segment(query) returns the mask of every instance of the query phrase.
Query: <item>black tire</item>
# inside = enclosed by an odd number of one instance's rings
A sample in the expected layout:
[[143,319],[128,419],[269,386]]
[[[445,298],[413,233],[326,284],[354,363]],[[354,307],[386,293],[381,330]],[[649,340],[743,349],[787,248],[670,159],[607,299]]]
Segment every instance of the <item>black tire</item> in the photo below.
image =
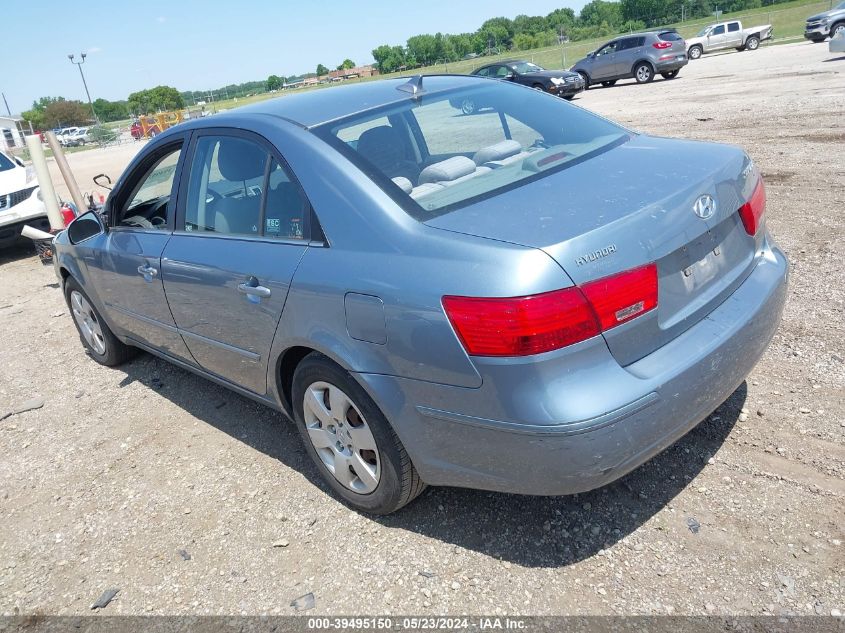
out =
[[741,52],[745,50],[745,46],[740,46],[735,48],[736,51]]
[[591,84],[590,85],[590,80],[589,76],[585,73],[580,71],[578,71],[578,73],[582,78],[584,82],[584,89],[585,91],[589,89]]
[[541,84],[540,83],[536,83],[532,85],[533,90],[534,89],[542,92],[546,92],[546,88]]
[[692,60],[697,60],[702,56],[703,52],[703,48],[699,45],[694,45],[689,48],[688,53],[688,57]]
[[679,70],[675,70],[673,71],[672,71],[661,73],[661,75],[664,79],[669,80],[673,79],[678,76]]
[[[64,289],[65,298],[82,343],[87,353],[98,363],[110,367],[117,366],[136,356],[139,350],[123,343],[115,336],[94,306],[90,299],[74,278],[68,277]],[[101,342],[103,349],[98,351],[87,338],[79,321],[78,310],[71,299],[74,293],[79,293],[87,305],[86,316],[99,328],[101,336],[96,338]]]
[[615,85],[617,81],[618,80],[611,80],[607,81],[602,81],[601,84],[604,87],[611,87]]
[[811,38],[811,41],[814,43],[823,43],[825,40],[825,38]]
[[[322,354],[314,352],[305,357],[295,369],[292,384],[292,403],[295,421],[307,452],[324,480],[335,494],[355,509],[374,514],[389,514],[404,506],[424,491],[426,485],[420,478],[400,440],[379,408],[362,387],[343,369]],[[341,484],[329,470],[318,455],[305,424],[304,399],[308,388],[318,382],[326,383],[340,389],[360,412],[376,443],[380,472],[378,483],[375,490],[367,494],[360,494]]]
[[633,74],[636,81],[640,84],[650,83],[654,78],[654,71],[652,66],[648,63],[644,62],[640,62],[634,67]]
[[461,101],[460,108],[463,114],[468,116],[474,114],[477,109],[475,102],[470,99],[466,98]]
[[563,98],[569,101],[573,100],[573,99],[575,95],[564,95]]
[[757,36],[751,36],[746,40],[745,47],[746,49],[752,51],[759,49],[760,41]]

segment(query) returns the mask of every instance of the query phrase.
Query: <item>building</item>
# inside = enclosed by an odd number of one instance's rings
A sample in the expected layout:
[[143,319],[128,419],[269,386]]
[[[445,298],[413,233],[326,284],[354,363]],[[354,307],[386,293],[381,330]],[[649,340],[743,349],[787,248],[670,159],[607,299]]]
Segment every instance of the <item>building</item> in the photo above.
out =
[[5,151],[25,146],[24,135],[34,133],[29,124],[20,117],[4,116],[0,116],[0,149]]
[[378,74],[378,70],[370,65],[365,66],[360,66],[348,69],[329,71],[328,76],[330,81],[338,81],[362,77],[370,77]]

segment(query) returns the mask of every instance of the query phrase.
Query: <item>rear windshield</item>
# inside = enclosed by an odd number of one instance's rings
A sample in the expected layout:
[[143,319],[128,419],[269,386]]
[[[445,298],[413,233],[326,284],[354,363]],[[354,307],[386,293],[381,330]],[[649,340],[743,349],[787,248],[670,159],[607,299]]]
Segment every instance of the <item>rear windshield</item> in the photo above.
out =
[[480,80],[475,87],[443,92],[360,113],[316,128],[314,132],[344,154],[418,220],[427,220],[463,206],[523,185],[586,160],[627,140],[630,132],[559,98],[510,83]]
[[658,34],[659,39],[666,41],[680,41],[683,39],[677,32],[671,31],[663,32]]

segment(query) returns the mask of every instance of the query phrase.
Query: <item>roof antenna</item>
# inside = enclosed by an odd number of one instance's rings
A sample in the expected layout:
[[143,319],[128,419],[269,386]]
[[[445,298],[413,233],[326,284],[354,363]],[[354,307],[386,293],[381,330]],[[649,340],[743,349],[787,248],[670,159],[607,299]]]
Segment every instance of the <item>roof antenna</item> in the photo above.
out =
[[400,91],[406,92],[416,98],[424,92],[422,84],[423,79],[423,75],[417,75],[410,78],[409,81],[395,88]]

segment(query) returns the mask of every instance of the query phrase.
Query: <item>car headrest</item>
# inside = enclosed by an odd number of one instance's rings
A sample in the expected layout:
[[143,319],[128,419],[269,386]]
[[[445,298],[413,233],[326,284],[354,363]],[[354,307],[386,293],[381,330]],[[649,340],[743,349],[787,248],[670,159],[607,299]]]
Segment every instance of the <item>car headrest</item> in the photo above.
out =
[[413,185],[409,179],[404,177],[399,176],[391,179],[404,193],[412,193]]
[[492,161],[498,161],[515,155],[522,151],[522,147],[520,143],[514,140],[504,140],[500,142],[480,149],[473,157],[475,164],[480,165]]
[[433,182],[448,182],[473,173],[476,169],[476,165],[474,161],[464,156],[455,156],[427,167],[420,173],[419,180],[419,184],[423,184]]
[[386,125],[372,128],[363,132],[359,137],[356,148],[357,152],[382,170],[394,166],[389,164],[403,158],[403,151],[400,138],[394,127]]
[[221,174],[227,181],[247,181],[263,176],[268,153],[253,143],[235,138],[222,138],[219,144],[218,151],[218,166]]

